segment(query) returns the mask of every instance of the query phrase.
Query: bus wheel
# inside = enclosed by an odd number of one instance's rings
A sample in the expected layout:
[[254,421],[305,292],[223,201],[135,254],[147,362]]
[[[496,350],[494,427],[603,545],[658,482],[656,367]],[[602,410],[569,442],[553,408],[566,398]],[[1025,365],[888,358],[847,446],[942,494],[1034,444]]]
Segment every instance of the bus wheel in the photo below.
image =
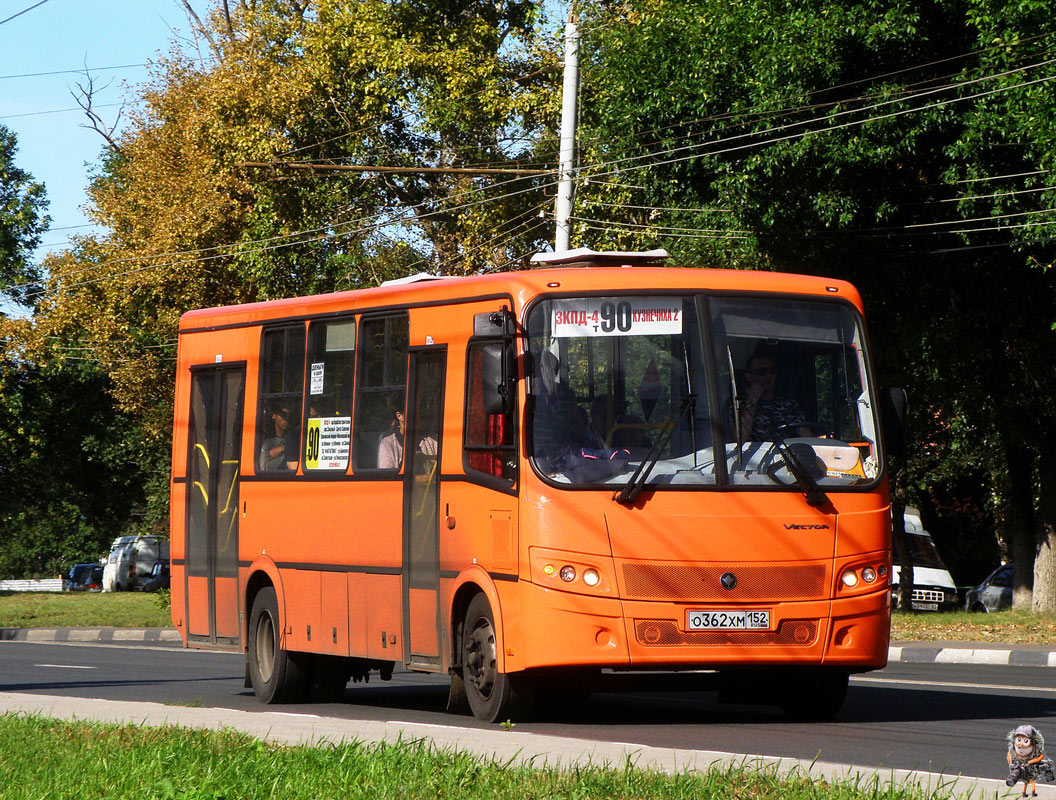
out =
[[775,687],[781,694],[779,705],[787,716],[795,720],[814,721],[827,720],[836,716],[842,707],[848,687],[849,673],[839,670],[814,669],[793,672],[786,681],[779,681]]
[[280,648],[280,627],[276,594],[274,588],[269,586],[261,590],[255,598],[251,612],[248,636],[250,678],[256,697],[265,704],[294,702],[303,698],[307,676],[298,655]]
[[475,717],[488,722],[504,721],[520,716],[528,704],[527,687],[523,678],[499,671],[494,620],[491,608],[485,595],[481,593],[475,596],[469,605],[463,630],[462,653],[462,667],[466,698]]

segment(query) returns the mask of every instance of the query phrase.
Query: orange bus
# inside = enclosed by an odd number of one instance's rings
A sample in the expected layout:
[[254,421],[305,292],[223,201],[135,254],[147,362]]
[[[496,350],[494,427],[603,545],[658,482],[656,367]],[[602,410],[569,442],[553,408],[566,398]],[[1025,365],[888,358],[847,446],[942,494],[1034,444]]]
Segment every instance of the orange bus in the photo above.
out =
[[493,722],[529,713],[534,702],[571,691],[589,692],[613,676],[682,670],[778,703],[791,715],[821,718],[839,711],[850,674],[885,666],[889,645],[891,526],[883,447],[860,297],[850,284],[817,277],[731,270],[676,269],[654,265],[663,254],[577,251],[535,257],[537,269],[467,277],[405,279],[370,289],[189,312],[180,321],[171,486],[172,618],[186,646],[245,651],[248,683],[263,703],[341,696],[347,683],[400,669],[450,674],[449,707]]

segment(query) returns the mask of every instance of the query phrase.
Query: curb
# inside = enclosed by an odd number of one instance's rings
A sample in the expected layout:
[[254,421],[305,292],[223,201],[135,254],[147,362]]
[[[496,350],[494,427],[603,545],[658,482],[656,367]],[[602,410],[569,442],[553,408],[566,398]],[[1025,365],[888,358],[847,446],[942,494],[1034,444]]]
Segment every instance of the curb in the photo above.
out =
[[941,643],[937,642],[898,642],[889,647],[889,662],[917,663],[966,664],[1001,666],[1056,667],[1056,649],[1049,649],[1052,645],[1018,645],[1008,646],[994,643],[962,642]]
[[46,642],[135,644],[140,643],[181,643],[180,633],[173,628],[125,628],[101,627],[99,628],[0,628],[0,641]]

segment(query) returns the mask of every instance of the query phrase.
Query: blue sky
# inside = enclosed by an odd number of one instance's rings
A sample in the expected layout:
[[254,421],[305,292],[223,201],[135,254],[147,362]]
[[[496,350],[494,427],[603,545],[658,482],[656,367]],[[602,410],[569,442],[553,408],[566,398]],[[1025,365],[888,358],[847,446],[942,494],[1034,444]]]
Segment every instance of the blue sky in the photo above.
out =
[[[48,0],[35,8],[30,8],[40,0],[0,0],[0,21],[29,10],[0,25],[0,123],[16,133],[18,144],[17,165],[46,185],[53,230],[44,235],[41,253],[63,247],[69,235],[91,232],[81,208],[85,202],[85,187],[105,142],[98,133],[81,127],[88,122],[70,92],[84,80],[83,68],[87,63],[98,90],[95,102],[103,118],[112,124],[121,102],[133,96],[134,86],[146,78],[145,62],[168,50],[175,36],[188,37],[189,25],[179,0]],[[205,0],[192,0],[191,4],[202,17],[210,4]],[[58,72],[65,74],[37,75]]]

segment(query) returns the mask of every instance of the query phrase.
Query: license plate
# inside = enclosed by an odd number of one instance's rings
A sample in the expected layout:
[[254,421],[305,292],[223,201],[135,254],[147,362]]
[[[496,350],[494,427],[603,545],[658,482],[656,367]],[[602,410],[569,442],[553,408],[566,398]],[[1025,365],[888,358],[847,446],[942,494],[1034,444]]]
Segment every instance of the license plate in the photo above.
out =
[[708,611],[688,610],[686,620],[686,630],[767,630],[770,626],[770,612],[766,610],[712,610]]
[[911,602],[911,607],[913,610],[928,611],[938,611],[938,603],[924,602]]

